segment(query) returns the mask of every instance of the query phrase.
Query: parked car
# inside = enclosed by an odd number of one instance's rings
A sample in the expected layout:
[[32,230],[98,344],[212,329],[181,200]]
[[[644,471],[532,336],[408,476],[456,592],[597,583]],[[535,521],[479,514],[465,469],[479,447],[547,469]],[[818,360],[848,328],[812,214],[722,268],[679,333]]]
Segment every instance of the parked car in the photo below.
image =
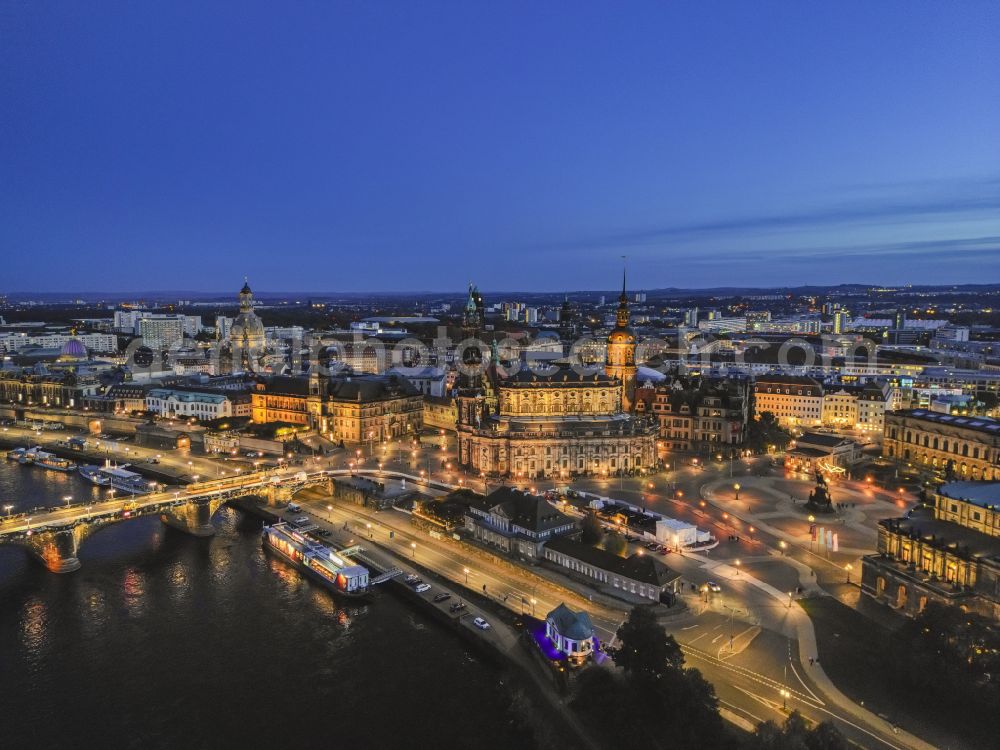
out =
[[414,589],[417,593],[423,593],[431,589],[430,585],[426,583],[421,583],[416,585]]
[[411,584],[419,580],[419,576],[413,573],[406,575],[404,579],[406,583]]
[[486,630],[490,629],[490,624],[486,620],[481,617],[477,617],[473,620],[473,624],[478,628],[482,630]]
[[438,603],[446,601],[451,598],[451,593],[440,593],[435,595],[433,599],[434,603]]
[[449,611],[453,613],[466,609],[467,605],[463,602],[459,602],[450,606]]
[[709,581],[706,585],[707,585],[708,589],[713,592],[718,593],[722,591],[721,586],[717,583],[713,581]]

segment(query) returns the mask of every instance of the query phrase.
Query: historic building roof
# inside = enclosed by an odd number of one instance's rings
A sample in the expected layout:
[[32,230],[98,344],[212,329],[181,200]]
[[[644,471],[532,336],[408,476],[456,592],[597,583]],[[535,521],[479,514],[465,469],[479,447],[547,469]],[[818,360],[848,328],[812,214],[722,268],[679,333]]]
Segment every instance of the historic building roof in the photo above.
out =
[[85,345],[76,338],[71,338],[64,343],[60,350],[59,359],[65,360],[68,359],[85,359],[89,356]]
[[474,508],[485,514],[496,514],[508,519],[511,523],[528,530],[537,533],[563,527],[573,523],[572,519],[559,511],[543,497],[527,493],[508,487],[502,487],[495,490],[485,497],[478,496],[470,502],[470,508]]
[[546,620],[552,623],[556,630],[561,636],[577,641],[581,641],[594,637],[594,628],[589,616],[585,611],[575,612],[562,603],[561,603],[546,615]]
[[514,388],[537,387],[541,388],[594,386],[609,387],[616,381],[602,370],[591,372],[582,372],[577,368],[565,366],[558,366],[549,372],[537,373],[522,367],[517,373],[498,379],[498,387],[503,388]]
[[623,558],[599,548],[593,547],[584,543],[560,536],[547,541],[545,547],[601,569],[635,581],[662,587],[679,578],[678,574],[649,555],[636,553],[627,558]]
[[358,375],[333,378],[330,382],[329,393],[329,399],[343,401],[373,401],[415,396],[421,396],[421,392],[404,377],[393,374],[386,375]]
[[962,416],[953,415],[921,409],[913,409],[894,412],[890,415],[895,418],[905,418],[910,417],[942,425],[968,429],[996,437],[1000,436],[1000,421],[988,417]]
[[944,484],[938,489],[938,494],[954,499],[965,501],[984,508],[989,508],[993,507],[1000,508],[1000,482],[957,481]]

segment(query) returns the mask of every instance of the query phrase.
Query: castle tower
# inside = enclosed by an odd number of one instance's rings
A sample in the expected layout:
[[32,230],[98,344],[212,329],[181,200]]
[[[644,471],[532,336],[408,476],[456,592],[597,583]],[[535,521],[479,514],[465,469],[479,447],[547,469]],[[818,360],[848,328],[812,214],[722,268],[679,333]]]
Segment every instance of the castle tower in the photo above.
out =
[[634,394],[637,369],[635,362],[636,337],[629,325],[630,317],[625,282],[625,272],[623,269],[623,284],[616,316],[616,325],[607,338],[606,375],[620,379],[622,386],[622,411],[631,411],[634,403]]

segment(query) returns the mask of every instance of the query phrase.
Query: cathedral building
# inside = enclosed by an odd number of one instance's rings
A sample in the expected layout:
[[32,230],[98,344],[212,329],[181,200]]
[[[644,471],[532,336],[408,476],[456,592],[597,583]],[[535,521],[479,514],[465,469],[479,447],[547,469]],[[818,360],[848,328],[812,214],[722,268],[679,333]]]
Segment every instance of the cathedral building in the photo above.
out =
[[610,333],[605,367],[588,370],[561,365],[548,366],[541,372],[523,368],[512,374],[505,373],[495,346],[490,361],[478,385],[459,389],[457,400],[458,462],[469,471],[521,479],[586,475],[610,475],[648,471],[655,469],[657,425],[655,419],[630,413],[635,381],[635,336],[629,327],[628,301],[623,290],[615,329]]
[[265,334],[262,321],[255,313],[253,307],[253,294],[246,280],[244,285],[239,294],[240,313],[232,323],[229,330],[229,341],[232,351],[233,366],[245,372],[253,372],[259,369],[259,365],[265,349]]

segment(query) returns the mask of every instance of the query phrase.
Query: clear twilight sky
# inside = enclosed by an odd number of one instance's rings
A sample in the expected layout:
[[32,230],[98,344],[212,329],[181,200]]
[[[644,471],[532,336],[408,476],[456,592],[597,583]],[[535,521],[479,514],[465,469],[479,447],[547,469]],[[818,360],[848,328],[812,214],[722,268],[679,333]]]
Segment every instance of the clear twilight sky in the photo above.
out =
[[632,288],[802,284],[1000,282],[1000,5],[996,2],[694,2],[428,2],[236,2],[52,2],[5,0],[0,7],[0,291],[236,290],[247,274],[255,291],[461,290],[471,279],[487,290],[612,289],[627,254]]

